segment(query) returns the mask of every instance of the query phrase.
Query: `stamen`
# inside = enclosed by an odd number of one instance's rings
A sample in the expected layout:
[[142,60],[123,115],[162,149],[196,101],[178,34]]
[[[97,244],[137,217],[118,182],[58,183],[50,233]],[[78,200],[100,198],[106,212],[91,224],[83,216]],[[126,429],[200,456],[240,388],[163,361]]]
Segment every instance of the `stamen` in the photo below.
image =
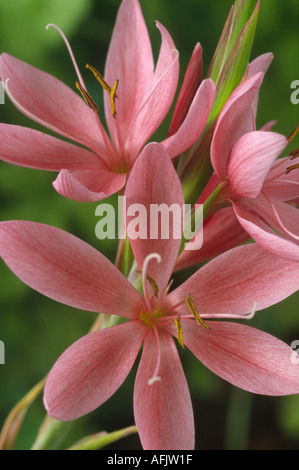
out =
[[159,376],[156,376],[152,377],[152,378],[148,380],[148,385],[152,385],[156,382],[160,382],[161,381],[161,377]]
[[286,174],[289,174],[292,170],[297,169],[299,168],[299,163],[297,164],[295,164],[290,166],[286,168]]
[[246,320],[251,320],[255,315],[257,306],[257,302],[255,300],[253,304],[252,310],[250,313],[242,314],[228,314],[224,313],[212,314],[202,314],[201,317],[207,319],[232,319],[237,320],[235,319]]
[[152,277],[147,274],[146,277],[146,278],[151,285],[152,287],[156,298],[158,298],[159,288],[156,282]]
[[299,131],[299,125],[298,123],[294,130],[290,135],[287,140],[288,140],[288,143],[290,143],[294,138]]
[[116,91],[119,83],[119,79],[118,81],[117,79],[111,91],[110,98],[111,108],[112,114],[114,118],[116,117],[115,104],[115,99],[117,98]]
[[98,113],[99,111],[99,109],[97,105],[91,97],[89,93],[83,88],[79,82],[76,82],[76,86],[77,88],[81,93],[85,101],[92,110]]
[[160,381],[161,381],[161,377],[158,374],[160,367],[160,361],[161,355],[160,344],[159,335],[157,329],[157,328],[154,324],[153,326],[153,332],[154,332],[157,345],[157,357],[155,366],[154,371],[152,376],[148,381],[148,385],[153,385],[155,382]]
[[[152,287],[156,298],[158,298],[159,288],[155,280],[148,274],[146,274],[146,280],[150,283]],[[136,272],[142,273],[142,270],[138,268],[137,268]]]
[[299,147],[295,149],[291,152],[290,152],[289,156],[291,157],[290,159],[292,160],[298,158],[299,156]]
[[157,262],[160,263],[162,259],[160,255],[157,253],[149,253],[151,254],[147,255],[144,261],[142,271],[142,283],[145,299],[146,302],[149,309],[149,312],[151,316],[151,320],[152,318],[152,311],[150,303],[148,299],[147,291],[146,286],[146,282],[148,279],[148,275],[147,271],[149,262],[153,259],[156,259]]
[[[291,160],[293,160],[299,157],[299,147],[295,149],[289,154]],[[299,164],[295,164],[286,168],[286,174],[288,174],[293,170],[299,168]]]
[[57,25],[53,24],[48,24],[46,27],[47,30],[51,27],[55,28],[59,33],[64,41],[66,46],[68,50],[75,69],[80,85],[85,89],[86,89],[86,87],[80,72],[79,68],[77,64],[73,53],[70,45],[66,37],[63,32]]
[[189,309],[193,316],[196,320],[199,325],[202,326],[207,329],[211,330],[211,327],[206,324],[199,315],[198,313],[191,297],[191,294],[189,294],[186,300],[186,303]]
[[178,318],[174,318],[174,321],[176,325],[177,331],[177,335],[178,341],[182,348],[186,347],[185,346],[183,340],[183,331],[182,329],[180,316],[176,317]]
[[164,297],[165,297],[167,296],[172,285],[174,281],[174,279],[171,279],[167,287],[166,288],[166,289],[164,293]]
[[77,87],[80,91],[84,99],[94,112],[95,111],[97,112],[94,114],[105,145],[109,158],[107,159],[108,165],[112,158],[117,160],[113,147],[110,142],[106,133],[100,121],[98,114],[98,108],[96,104],[92,99],[86,90],[88,89],[85,84],[76,61],[70,45],[66,37],[61,29],[57,25],[53,24],[48,24],[46,27],[47,31],[51,27],[55,28],[58,32],[62,38],[67,48],[69,53],[79,81],[79,87],[76,82]]
[[112,89],[104,79],[100,72],[93,66],[86,64],[86,68],[87,68],[92,71],[92,72],[95,77],[99,82],[105,91],[109,94],[112,114],[114,118],[116,117],[115,104],[115,99],[117,98],[116,91],[118,86],[119,80],[116,80]]

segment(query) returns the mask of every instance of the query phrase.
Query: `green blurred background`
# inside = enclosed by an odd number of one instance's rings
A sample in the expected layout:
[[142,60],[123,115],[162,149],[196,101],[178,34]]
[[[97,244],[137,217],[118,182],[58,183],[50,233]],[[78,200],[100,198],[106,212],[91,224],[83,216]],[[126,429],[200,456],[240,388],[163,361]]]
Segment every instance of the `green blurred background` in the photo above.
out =
[[[100,93],[94,78],[84,68],[86,63],[93,64],[98,70],[103,71],[107,49],[120,0],[0,0],[0,52],[7,52],[58,77],[74,89],[76,77],[64,44],[55,30],[45,31],[45,25],[51,22],[60,26],[68,37],[91,94],[98,99]],[[5,343],[6,365],[0,365],[1,390],[0,401],[0,424],[11,408],[36,382],[45,376],[59,355],[73,342],[88,331],[96,315],[61,305],[38,294],[21,283],[1,261],[0,266],[0,339]],[[236,389],[206,370],[188,351],[183,350],[182,359],[193,400],[196,428],[196,448],[209,450],[224,449],[297,449],[299,440],[299,396],[277,398],[257,396]],[[297,123],[299,106],[290,103],[291,81],[299,79],[298,20],[299,9],[297,0],[261,0],[260,16],[251,59],[262,53],[272,51],[276,56],[261,88],[258,127],[275,118],[278,125],[273,129],[288,136]],[[56,174],[14,167],[0,162],[0,220],[21,219],[51,224],[75,234],[100,250],[113,261],[116,253],[116,244],[112,241],[98,241],[95,236],[95,204],[77,203],[60,197],[51,186]],[[204,48],[204,72],[206,72],[233,0],[141,0],[141,4],[152,41],[155,57],[159,51],[160,35],[153,22],[158,19],[170,32],[180,53],[181,79],[195,43],[199,41]],[[69,445],[84,435],[104,430],[111,431],[133,424],[132,394],[136,367],[134,367],[126,382],[109,401],[90,415],[82,418],[74,424],[63,446]],[[278,337],[290,345],[293,340],[299,340],[299,294],[255,316],[251,324]],[[30,409],[17,442],[17,449],[29,448],[45,415],[41,397]],[[0,108],[0,121],[38,127],[24,117],[7,101]],[[110,449],[141,449],[139,439],[136,435],[114,444]],[[160,136],[164,136],[170,121],[169,116]]]

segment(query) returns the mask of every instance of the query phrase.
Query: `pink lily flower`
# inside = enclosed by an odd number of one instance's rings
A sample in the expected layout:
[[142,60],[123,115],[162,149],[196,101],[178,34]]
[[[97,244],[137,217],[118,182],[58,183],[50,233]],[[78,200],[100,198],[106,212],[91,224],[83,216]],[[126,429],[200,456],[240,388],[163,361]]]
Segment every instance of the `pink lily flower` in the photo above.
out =
[[[125,323],[91,333],[78,340],[63,353],[50,372],[45,388],[44,401],[49,414],[60,420],[73,420],[94,410],[109,398],[121,385],[130,371],[142,344],[143,349],[134,387],[134,414],[143,448],[161,450],[186,450],[194,448],[194,420],[188,387],[173,338],[177,338],[182,347],[187,346],[200,361],[222,378],[239,387],[252,392],[267,395],[283,395],[299,393],[299,370],[290,360],[293,350],[281,341],[263,332],[242,324],[219,321],[224,318],[243,319],[251,313],[254,305],[259,310],[279,302],[297,290],[299,283],[299,264],[272,255],[255,244],[239,247],[225,253],[204,266],[179,287],[169,293],[169,281],[181,242],[177,238],[132,240],[132,245],[138,265],[142,270],[143,297],[128,281],[101,253],[72,235],[53,227],[25,221],[0,222],[0,255],[12,271],[24,282],[37,291],[55,300],[80,309],[121,316]],[[125,193],[130,202],[143,203],[148,207],[150,202],[183,205],[183,198],[181,185],[166,150],[160,144],[149,144],[143,151],[133,167]]]
[[[203,243],[196,246],[196,237],[192,242],[192,250],[183,250],[176,264],[175,270],[179,270],[184,269],[210,259],[224,252],[249,240],[250,236],[246,230],[241,226],[236,216],[232,207],[225,207],[210,215],[203,223]],[[273,59],[273,53],[266,53],[254,59],[249,65],[248,69],[244,77],[243,82],[256,74],[261,73],[265,75]],[[249,119],[246,125],[248,131],[256,129],[255,123],[257,112],[259,93],[259,86],[255,86],[254,92],[255,94],[249,113]],[[205,189],[199,198],[196,204],[203,204],[220,182],[216,173],[214,173]],[[261,130],[267,131],[275,124],[275,120],[265,124]]]
[[299,216],[298,209],[291,203],[299,197],[299,185],[298,172],[294,171],[287,175],[287,169],[290,164],[286,159],[277,159],[289,142],[283,135],[273,132],[255,130],[255,108],[256,98],[263,76],[261,72],[249,78],[236,89],[222,110],[216,125],[211,146],[211,161],[219,184],[223,186],[216,205],[231,204],[236,218],[241,227],[260,245],[274,254],[293,260],[299,260]]
[[[94,67],[88,66],[104,87],[105,116],[109,132],[105,131],[98,115],[98,107],[87,90],[67,40],[60,29],[52,24],[61,34],[67,46],[78,77],[77,85],[87,103],[78,94],[56,78],[25,63],[5,53],[0,56],[0,77],[5,85],[6,93],[18,109],[31,119],[60,135],[80,144],[79,146],[28,128],[0,123],[0,159],[19,166],[60,172],[53,184],[56,190],[63,196],[80,201],[97,201],[121,190],[136,159],[142,148],[162,122],[172,103],[176,91],[179,70],[178,53],[168,32],[161,24],[157,23],[162,39],[159,57],[155,69],[149,36],[138,0],[123,0],[119,10],[106,61],[104,80]],[[214,83],[210,80],[206,80],[195,95],[189,113],[175,135],[165,141],[165,146],[173,158],[198,138],[206,122],[214,95]]]

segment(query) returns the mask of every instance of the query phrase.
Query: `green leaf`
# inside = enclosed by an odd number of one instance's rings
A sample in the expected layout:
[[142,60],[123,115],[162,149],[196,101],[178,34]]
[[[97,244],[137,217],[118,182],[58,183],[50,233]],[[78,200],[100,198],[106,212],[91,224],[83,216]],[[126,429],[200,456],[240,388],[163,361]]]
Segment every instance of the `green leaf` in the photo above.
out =
[[102,448],[119,440],[132,434],[137,433],[137,429],[136,426],[132,426],[110,433],[102,432],[92,435],[86,437],[82,439],[75,444],[67,450],[97,450]]
[[240,83],[245,73],[248,66],[258,18],[259,6],[259,1],[252,15],[239,34],[231,49],[223,67],[217,83],[215,100],[211,110],[207,126],[208,128],[219,115],[224,105],[233,91]]
[[256,0],[237,0],[231,9],[215,52],[207,74],[214,82],[217,85],[219,77],[230,52],[241,31],[252,15],[256,4]]

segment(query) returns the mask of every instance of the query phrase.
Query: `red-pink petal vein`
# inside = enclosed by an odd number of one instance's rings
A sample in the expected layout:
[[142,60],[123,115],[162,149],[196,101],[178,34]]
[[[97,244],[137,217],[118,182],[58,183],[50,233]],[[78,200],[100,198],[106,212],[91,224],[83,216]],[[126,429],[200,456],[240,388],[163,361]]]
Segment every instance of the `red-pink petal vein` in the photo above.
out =
[[16,102],[16,106],[20,105],[20,110],[33,119],[52,130],[73,140],[82,144],[91,149],[101,152],[105,151],[104,143],[94,113],[77,93],[53,76],[13,57],[5,53],[0,56],[0,77],[3,82],[8,81],[8,85],[9,91],[13,98]]
[[[182,321],[184,343],[206,367],[219,376],[236,386],[253,393],[276,396],[295,394],[299,393],[299,367],[291,361],[293,351],[291,347],[274,337],[257,329],[242,324],[226,322],[209,322],[211,330],[195,327],[192,321]],[[173,334],[176,334],[173,327]]]
[[81,338],[67,349],[60,357],[54,365],[47,379],[44,394],[44,403],[49,415],[60,420],[67,421],[76,419],[92,411],[98,407],[113,395],[127,377],[133,365],[146,332],[146,327],[139,322],[127,322],[127,323],[91,333]]
[[[159,265],[154,259],[149,265],[149,275],[154,278],[160,290],[160,294],[162,297],[172,272],[180,246],[181,240],[183,217],[183,207],[184,201],[181,183],[170,159],[162,144],[152,143],[147,145],[138,158],[129,177],[125,193],[127,205],[127,229],[131,244],[138,265],[141,270],[145,259],[151,253],[157,253],[163,258]],[[134,233],[131,228],[137,216],[140,221],[139,228],[143,233],[136,231],[137,238],[133,238]],[[134,209],[134,213],[130,212]]]
[[152,82],[150,88],[144,98],[131,123],[125,138],[125,147],[129,150],[129,154],[132,155],[131,160],[133,163],[141,148],[145,144],[162,122],[168,112],[174,98],[178,81],[179,69],[179,54],[171,37],[163,25],[157,22],[157,26],[161,33],[162,41],[158,61],[152,78]]
[[194,424],[192,407],[188,387],[174,342],[168,332],[161,330],[159,334],[161,349],[161,359],[159,371],[160,381],[156,381],[150,386],[147,381],[151,379],[155,364],[156,348],[156,341],[152,332],[150,330],[145,339],[143,351],[136,378],[134,392],[134,410],[135,420],[144,450],[194,450]]
[[248,132],[253,131],[255,126],[252,109],[252,105],[263,79],[263,74],[259,73],[249,78],[236,88],[223,108],[216,125],[211,146],[211,161],[214,169],[220,180],[225,178],[229,162],[231,151],[234,145],[242,135]]
[[53,185],[58,193],[65,197],[81,202],[94,202],[102,200],[115,193],[124,187],[127,176],[126,174],[120,174],[104,169],[99,169],[97,170],[88,170],[76,171],[71,173],[66,170],[62,170],[54,182]]
[[200,136],[203,130],[209,115],[210,110],[212,106],[215,93],[215,85],[211,79],[207,79],[202,82],[196,94],[185,119],[176,133],[165,140],[162,143],[166,149],[171,158],[178,156],[194,144],[195,142]]
[[[154,66],[152,51],[149,37],[147,29],[138,0],[124,0],[121,4],[119,9],[108,52],[105,68],[105,79],[111,87],[117,79],[119,82],[117,93],[116,107],[117,117],[120,124],[122,137],[124,138],[130,124],[143,101],[151,86]],[[114,117],[112,117],[110,99],[107,93],[104,94],[105,104],[105,113],[110,133],[114,142],[118,143]]]
[[143,299],[113,264],[98,251],[86,243],[74,236],[54,227],[36,223],[23,221],[0,222],[0,255],[8,266],[23,282],[39,292],[59,302],[84,310],[114,314],[130,318],[134,317],[139,308],[143,303]]
[[106,168],[106,167],[98,156],[88,150],[35,130],[21,126],[6,124],[0,124],[0,159],[12,164],[20,166],[52,171],[59,171],[63,169],[73,170],[93,169],[94,171]]
[[251,198],[256,198],[261,190],[266,177],[273,163],[281,153],[287,144],[287,139],[282,135],[273,132],[256,131],[247,133],[241,137],[233,147],[228,168],[228,174],[230,189],[233,195],[241,196]]
[[[237,247],[217,257],[201,268],[180,286],[168,295],[166,299],[167,303],[174,305],[185,300],[190,292],[198,313],[220,313],[245,314],[251,312],[255,303],[257,311],[279,302],[299,289],[299,262],[288,260],[275,256],[256,244],[250,244],[245,246]],[[190,313],[186,306],[182,305],[178,310],[182,313]]]

